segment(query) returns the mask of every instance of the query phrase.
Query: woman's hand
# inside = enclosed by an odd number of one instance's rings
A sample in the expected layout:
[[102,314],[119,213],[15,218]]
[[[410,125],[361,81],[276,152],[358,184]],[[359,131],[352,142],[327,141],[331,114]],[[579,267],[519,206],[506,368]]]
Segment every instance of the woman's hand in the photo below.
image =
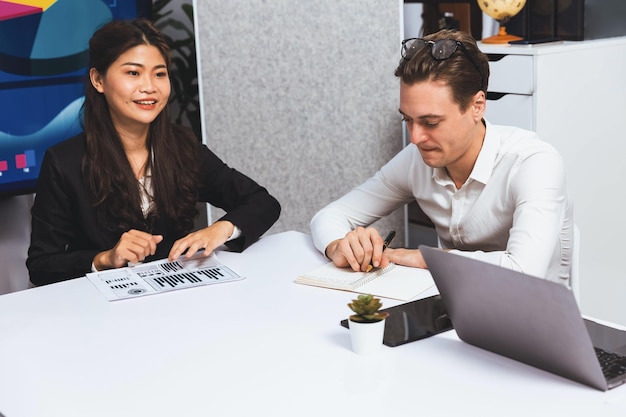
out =
[[205,228],[191,233],[175,242],[170,251],[168,258],[171,261],[177,258],[186,251],[186,257],[190,259],[199,249],[204,249],[203,255],[208,256],[218,247],[224,244],[234,232],[234,226],[230,221],[220,220]]
[[94,259],[94,265],[97,270],[112,269],[127,266],[128,262],[135,263],[143,261],[147,256],[155,254],[157,245],[163,240],[163,236],[159,235],[154,235],[138,230],[132,229],[127,232],[123,233],[116,245],[110,250],[99,253]]

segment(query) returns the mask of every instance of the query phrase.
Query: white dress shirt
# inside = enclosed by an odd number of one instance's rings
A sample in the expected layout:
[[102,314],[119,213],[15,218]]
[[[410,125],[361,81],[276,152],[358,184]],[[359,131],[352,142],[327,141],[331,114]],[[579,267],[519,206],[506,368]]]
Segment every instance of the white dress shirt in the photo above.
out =
[[564,284],[569,283],[570,262],[572,253],[573,226],[572,207],[567,196],[563,160],[550,144],[539,140],[535,133],[514,127],[486,124],[486,133],[483,145],[470,176],[460,189],[456,188],[444,169],[434,169],[425,164],[416,146],[408,145],[368,180],[318,212],[311,221],[311,230],[315,246],[323,253],[329,243],[344,236],[358,226],[367,226],[410,201],[416,200],[424,212],[433,221],[439,240],[439,246],[467,256]]

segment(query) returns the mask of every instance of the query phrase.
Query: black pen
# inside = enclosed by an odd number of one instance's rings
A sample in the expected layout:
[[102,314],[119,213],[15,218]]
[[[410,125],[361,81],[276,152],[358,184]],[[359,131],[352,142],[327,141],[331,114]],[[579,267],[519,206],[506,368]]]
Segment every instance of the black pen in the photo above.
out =
[[[396,236],[396,232],[392,230],[392,232],[391,230],[385,239],[384,238],[383,247],[383,251],[387,248],[395,237]],[[369,266],[367,267],[366,272],[370,272],[373,267],[374,267],[372,263],[370,262]]]

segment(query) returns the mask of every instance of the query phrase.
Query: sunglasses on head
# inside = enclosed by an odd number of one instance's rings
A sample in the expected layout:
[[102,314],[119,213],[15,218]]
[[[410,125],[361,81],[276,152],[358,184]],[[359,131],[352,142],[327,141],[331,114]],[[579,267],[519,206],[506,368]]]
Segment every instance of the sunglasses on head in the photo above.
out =
[[479,67],[471,55],[462,42],[452,39],[442,39],[435,41],[431,41],[420,38],[410,38],[402,41],[402,45],[401,54],[403,59],[409,60],[420,50],[426,46],[430,47],[431,56],[436,60],[444,60],[450,58],[459,48],[472,64],[473,64],[481,78],[481,90],[484,89],[484,77]]

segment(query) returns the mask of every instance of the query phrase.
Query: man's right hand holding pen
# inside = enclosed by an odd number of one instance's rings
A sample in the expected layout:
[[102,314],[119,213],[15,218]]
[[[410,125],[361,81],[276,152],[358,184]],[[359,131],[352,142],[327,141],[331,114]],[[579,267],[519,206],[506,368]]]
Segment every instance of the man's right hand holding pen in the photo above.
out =
[[[383,241],[383,249],[382,247],[383,256],[384,258],[384,253],[385,251],[396,236],[396,232],[392,230]],[[375,266],[372,261],[371,261],[366,270],[366,272],[370,272]]]
[[[372,267],[385,267],[391,262],[400,265],[421,268],[428,268],[419,249],[391,248],[386,248],[385,242],[381,237],[377,230],[372,227],[365,228],[361,227],[357,227],[356,229],[346,234],[344,238],[333,241],[326,247],[326,255],[337,267],[349,267],[356,271],[367,271],[371,264]],[[390,241],[396,233],[390,233],[386,240]]]
[[333,241],[326,247],[326,255],[337,267],[349,267],[356,271],[367,271],[373,267],[386,267],[390,261],[383,253],[386,247],[395,236],[395,232],[390,233],[385,242],[376,229],[372,227],[359,227],[346,234],[344,238]]

